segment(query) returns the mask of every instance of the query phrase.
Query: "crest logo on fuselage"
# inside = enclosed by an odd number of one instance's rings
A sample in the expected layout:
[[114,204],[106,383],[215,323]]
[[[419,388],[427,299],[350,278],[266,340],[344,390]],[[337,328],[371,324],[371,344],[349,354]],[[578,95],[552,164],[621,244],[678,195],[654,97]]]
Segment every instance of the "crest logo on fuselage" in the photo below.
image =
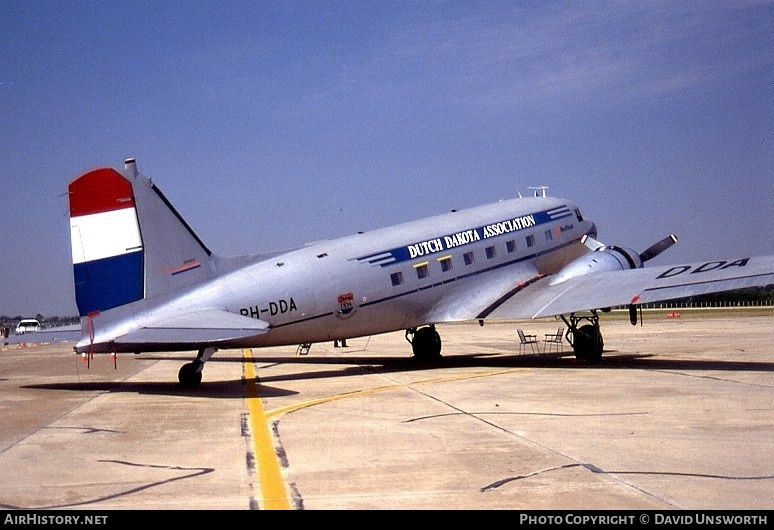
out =
[[342,319],[346,319],[352,316],[355,312],[354,301],[354,297],[353,293],[349,292],[342,294],[338,295],[337,300],[339,308],[336,312],[336,317]]

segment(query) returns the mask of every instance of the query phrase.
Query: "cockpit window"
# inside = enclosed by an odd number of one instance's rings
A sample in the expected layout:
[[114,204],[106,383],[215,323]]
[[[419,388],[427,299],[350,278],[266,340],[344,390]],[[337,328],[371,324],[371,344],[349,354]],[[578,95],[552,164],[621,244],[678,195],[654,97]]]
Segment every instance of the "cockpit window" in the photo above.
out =
[[579,209],[578,210],[576,207],[575,212],[578,222],[582,222],[583,221],[583,217]]

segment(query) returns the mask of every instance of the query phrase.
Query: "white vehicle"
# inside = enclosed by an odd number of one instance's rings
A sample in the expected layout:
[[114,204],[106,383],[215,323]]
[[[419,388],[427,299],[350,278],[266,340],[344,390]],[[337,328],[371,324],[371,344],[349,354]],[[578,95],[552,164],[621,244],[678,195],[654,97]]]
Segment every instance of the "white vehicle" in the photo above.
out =
[[38,320],[34,319],[23,319],[16,325],[16,334],[19,335],[27,333],[36,332],[40,330],[40,324]]

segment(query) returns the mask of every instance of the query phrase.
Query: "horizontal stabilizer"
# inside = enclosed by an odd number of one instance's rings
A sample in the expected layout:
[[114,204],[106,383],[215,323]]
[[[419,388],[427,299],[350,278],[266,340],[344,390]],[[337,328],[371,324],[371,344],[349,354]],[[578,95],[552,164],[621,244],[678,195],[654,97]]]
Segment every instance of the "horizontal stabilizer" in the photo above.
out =
[[270,324],[265,321],[239,315],[223,310],[212,309],[179,315],[150,324],[115,339],[115,343],[124,345],[139,344],[164,344],[172,346],[177,346],[193,344],[215,344],[228,342],[261,335],[267,332]]

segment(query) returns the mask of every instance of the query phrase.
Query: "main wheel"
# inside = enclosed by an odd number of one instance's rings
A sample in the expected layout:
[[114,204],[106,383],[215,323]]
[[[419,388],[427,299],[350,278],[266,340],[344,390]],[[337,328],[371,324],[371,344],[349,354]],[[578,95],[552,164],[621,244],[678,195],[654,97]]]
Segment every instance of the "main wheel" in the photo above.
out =
[[597,362],[601,359],[603,350],[603,339],[598,327],[591,324],[588,324],[580,327],[577,331],[573,333],[573,348],[576,358],[590,363]]
[[422,360],[437,359],[441,357],[441,340],[440,336],[434,327],[428,326],[417,330],[414,334],[412,342],[412,350],[415,357]]
[[192,362],[183,365],[180,369],[178,375],[179,382],[183,387],[190,388],[196,387],[201,383],[202,377],[202,372],[198,370],[198,362]]

